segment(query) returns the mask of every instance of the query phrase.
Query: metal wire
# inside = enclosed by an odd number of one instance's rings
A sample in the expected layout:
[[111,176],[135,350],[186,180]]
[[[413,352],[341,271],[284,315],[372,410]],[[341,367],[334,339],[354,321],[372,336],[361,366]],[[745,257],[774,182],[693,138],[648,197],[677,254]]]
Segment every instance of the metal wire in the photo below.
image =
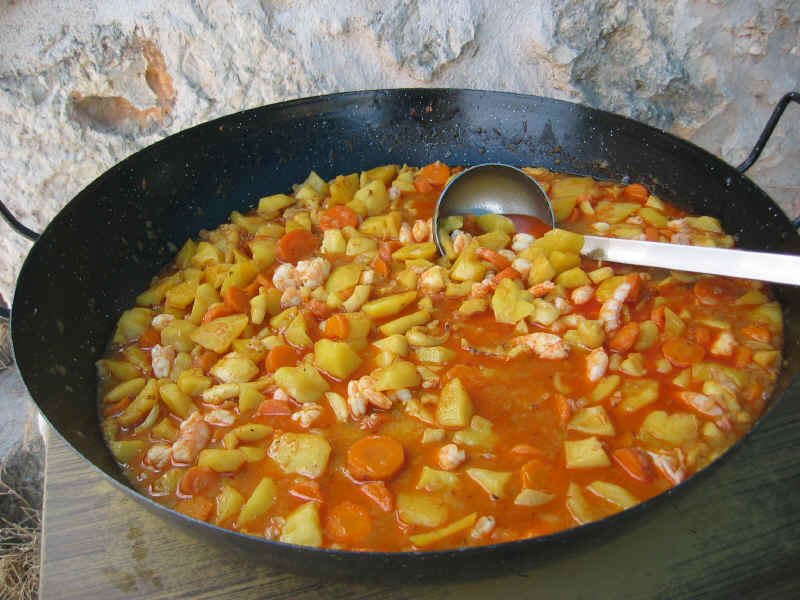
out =
[[[796,92],[789,92],[783,96],[775,108],[753,149],[750,154],[736,169],[741,174],[745,173],[759,157],[787,106],[792,101],[800,103],[800,93]],[[797,221],[795,225],[797,228]]]
[[12,228],[21,235],[34,242],[39,239],[40,234],[28,228],[18,221],[6,206],[0,201],[0,213]]

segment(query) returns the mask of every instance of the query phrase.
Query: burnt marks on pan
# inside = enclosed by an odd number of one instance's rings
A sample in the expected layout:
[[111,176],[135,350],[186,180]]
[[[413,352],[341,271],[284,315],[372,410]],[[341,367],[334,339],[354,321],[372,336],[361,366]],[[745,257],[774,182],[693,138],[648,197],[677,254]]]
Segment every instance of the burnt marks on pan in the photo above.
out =
[[408,110],[408,114],[411,118],[424,126],[434,125],[444,123],[451,121],[460,113],[460,109],[457,104],[450,101],[451,99],[447,97],[432,97],[421,97],[412,103]]

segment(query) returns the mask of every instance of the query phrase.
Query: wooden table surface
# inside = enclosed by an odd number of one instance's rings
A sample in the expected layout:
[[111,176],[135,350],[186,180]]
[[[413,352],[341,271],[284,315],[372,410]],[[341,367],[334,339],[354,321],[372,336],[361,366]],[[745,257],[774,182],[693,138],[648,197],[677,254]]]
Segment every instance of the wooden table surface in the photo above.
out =
[[583,543],[578,552],[534,568],[488,580],[405,587],[324,582],[280,572],[220,548],[211,547],[158,518],[109,483],[53,433],[48,439],[45,488],[44,535],[40,593],[43,600],[55,598],[223,598],[230,599],[413,598],[417,600],[491,598],[644,598],[648,599],[755,598],[800,598],[800,384],[796,383],[792,393],[777,407],[748,442],[698,483],[652,508],[647,516],[608,541],[594,545]]

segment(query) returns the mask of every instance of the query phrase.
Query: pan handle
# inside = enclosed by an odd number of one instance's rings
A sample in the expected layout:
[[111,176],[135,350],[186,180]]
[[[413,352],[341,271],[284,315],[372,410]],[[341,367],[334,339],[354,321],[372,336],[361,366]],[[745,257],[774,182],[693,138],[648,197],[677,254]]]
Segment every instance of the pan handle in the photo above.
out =
[[[30,240],[35,242],[39,239],[40,235],[19,222],[1,200],[0,203],[0,214],[6,221],[17,233]],[[0,306],[0,319],[6,320],[10,320],[10,311],[7,307]]]
[[[759,157],[787,106],[792,101],[800,103],[800,93],[796,92],[789,92],[783,96],[774,109],[761,134],[755,145],[747,158],[739,165],[735,168],[740,174],[744,174],[755,162]],[[800,215],[791,222],[795,228],[800,228]]]

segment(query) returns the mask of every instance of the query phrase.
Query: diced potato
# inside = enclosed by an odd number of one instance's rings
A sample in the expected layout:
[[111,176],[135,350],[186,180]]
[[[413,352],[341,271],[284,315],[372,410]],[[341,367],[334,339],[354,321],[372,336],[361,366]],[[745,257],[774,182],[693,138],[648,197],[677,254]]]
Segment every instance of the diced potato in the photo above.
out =
[[231,352],[219,360],[210,370],[210,374],[224,383],[244,383],[249,381],[259,373],[259,367],[255,365],[251,359],[245,355],[235,352]]
[[421,362],[439,364],[446,364],[455,358],[456,352],[443,346],[434,346],[430,347],[422,347],[415,350],[416,357]]
[[554,214],[557,221],[561,221],[567,218],[574,208],[580,197],[585,196],[593,196],[596,192],[596,183],[589,177],[568,177],[554,181],[550,188],[549,193]]
[[113,403],[118,401],[125,397],[135,397],[145,387],[146,379],[142,377],[137,377],[137,378],[122,382],[110,390],[104,397],[104,402],[109,403]]
[[640,377],[646,375],[647,371],[644,360],[644,355],[637,353],[629,353],[626,357],[619,365],[618,370],[622,373],[636,377]]
[[204,376],[202,370],[198,369],[189,369],[184,371],[179,375],[177,383],[182,392],[191,396],[195,396],[200,394],[211,386],[212,382],[211,378]]
[[337,229],[329,229],[324,231],[321,252],[324,254],[344,254],[346,250],[346,245],[347,243],[341,231]]
[[600,221],[612,224],[620,223],[632,215],[640,209],[641,205],[637,203],[623,202],[613,202],[606,200],[602,200],[595,207],[596,218]]
[[494,499],[504,498],[506,494],[506,488],[512,476],[512,472],[502,472],[479,468],[469,468],[464,472],[477,483]]
[[716,233],[723,233],[721,225],[718,219],[708,216],[701,216],[699,217],[687,217],[687,223],[691,228]]
[[289,325],[284,332],[284,335],[288,343],[299,348],[309,348],[314,344],[308,333],[305,319],[302,314],[298,314]]
[[225,383],[221,384],[215,385],[206,390],[202,394],[202,400],[207,403],[218,404],[224,401],[238,396],[240,389],[239,383]]
[[227,520],[235,516],[241,509],[245,501],[241,493],[230,485],[225,484],[216,498],[216,502],[215,523],[218,525]]
[[484,298],[471,298],[464,301],[460,306],[458,310],[458,315],[467,316],[487,311],[489,307],[489,300]]
[[373,238],[362,236],[354,236],[349,239],[346,244],[345,253],[348,256],[358,256],[369,252],[373,252],[377,250],[377,241]]
[[453,442],[461,446],[475,447],[483,449],[490,450],[496,445],[497,437],[493,431],[491,422],[475,414],[471,419],[469,428],[458,430],[453,435]]
[[540,506],[549,502],[555,498],[555,495],[543,491],[527,488],[529,489],[524,489],[515,497],[514,504],[519,506],[534,507]]
[[149,379],[133,401],[128,406],[118,418],[117,416],[117,422],[124,427],[128,427],[143,420],[153,407],[159,400],[159,391],[156,379]]
[[522,290],[515,282],[510,279],[503,279],[497,287],[491,299],[491,305],[494,312],[496,322],[514,324],[530,315],[534,312],[534,304],[526,299],[531,297],[525,290]]
[[669,219],[661,212],[651,207],[645,206],[638,210],[637,214],[643,218],[645,222],[652,226],[660,229],[666,227]]
[[592,271],[588,273],[590,280],[595,284],[599,284],[608,279],[614,276],[614,270],[610,267],[602,267]]
[[672,383],[677,386],[683,388],[688,388],[690,384],[691,378],[691,369],[683,369],[674,379],[673,377]]
[[423,466],[421,474],[415,489],[428,491],[429,492],[454,491],[459,483],[459,476],[455,473],[431,468],[427,466]]
[[479,246],[497,251],[507,247],[511,241],[511,237],[502,231],[496,230],[476,237],[475,239]]
[[608,232],[609,236],[624,239],[641,240],[644,235],[644,230],[642,226],[634,224],[624,223],[618,223],[611,226]]
[[151,309],[138,307],[125,311],[120,318],[112,343],[119,344],[123,344],[129,341],[137,338],[148,329],[155,314]]
[[202,467],[207,467],[217,472],[224,473],[236,472],[246,461],[245,455],[239,449],[203,449],[198,456],[197,464]]
[[568,424],[568,429],[592,435],[605,436],[615,436],[615,428],[609,416],[602,406],[590,406],[578,410]]
[[342,316],[347,319],[349,327],[349,333],[347,339],[344,340],[356,351],[363,350],[367,345],[367,337],[372,327],[371,320],[363,313],[357,312],[355,313],[341,313]]
[[601,443],[595,436],[580,440],[564,441],[564,448],[566,464],[566,468],[570,469],[604,467],[611,465],[610,461]]
[[640,327],[634,347],[635,352],[642,352],[652,347],[657,341],[660,333],[656,324],[652,320],[647,320],[640,323]]
[[398,165],[390,164],[373,168],[367,171],[362,171],[360,175],[360,183],[362,187],[371,182],[376,181],[380,181],[387,187],[398,174]]
[[267,352],[267,350],[262,341],[257,338],[240,338],[232,341],[232,351],[245,356],[255,363],[259,363],[265,359]]
[[446,521],[448,514],[447,506],[438,497],[422,492],[402,492],[397,494],[396,503],[398,518],[405,523],[425,527],[438,527]]
[[255,423],[249,423],[235,428],[232,431],[236,436],[238,440],[250,442],[260,440],[266,438],[273,430],[271,426]]
[[590,285],[591,281],[585,272],[579,267],[574,267],[560,273],[557,277],[555,281],[557,284],[562,285],[568,289],[571,289],[586,285]]
[[180,390],[179,386],[174,383],[167,383],[159,386],[160,397],[173,413],[184,419],[189,416],[195,407],[189,395]]
[[444,441],[445,437],[445,431],[442,429],[425,428],[421,441],[424,445],[425,444]]
[[416,291],[411,291],[387,296],[368,302],[362,306],[362,311],[370,318],[375,319],[395,315],[416,300],[418,296]]
[[431,319],[431,313],[426,310],[422,310],[397,318],[382,325],[377,329],[385,336],[396,334],[403,334],[412,327],[425,324]]
[[109,359],[100,361],[101,373],[105,371],[117,379],[123,381],[127,381],[141,377],[141,372],[137,366],[129,362],[122,360],[107,360]]
[[238,448],[245,456],[246,462],[251,463],[259,463],[263,461],[266,456],[266,452],[264,448],[257,446],[253,446],[243,445]]
[[622,284],[625,280],[625,276],[612,276],[602,281],[595,291],[595,296],[599,303],[605,303],[613,294],[618,286]]
[[282,542],[304,546],[321,547],[323,538],[317,503],[312,501],[302,505],[289,514],[283,527],[279,540]]
[[276,384],[283,389],[286,393],[299,402],[303,403],[320,401],[324,392],[331,388],[327,382],[312,365],[304,363],[295,367],[281,367],[276,371],[274,376]]
[[586,499],[579,485],[571,481],[567,491],[567,496],[566,505],[570,513],[578,524],[584,524],[596,520],[599,516]]
[[621,382],[621,376],[614,374],[602,378],[598,381],[590,397],[593,403],[597,403],[602,401],[616,391]]
[[577,267],[581,264],[581,259],[578,254],[569,252],[563,252],[559,250],[554,250],[549,254],[548,259],[551,266],[552,266],[556,273],[561,273]]
[[242,507],[237,520],[237,525],[241,526],[250,522],[266,513],[274,503],[277,493],[276,486],[272,479],[268,477],[263,477]]
[[165,417],[153,427],[150,433],[152,438],[158,440],[165,440],[173,443],[178,437],[178,429],[173,425],[169,419]]
[[321,339],[314,344],[314,363],[316,367],[326,372],[339,379],[345,379],[355,371],[360,365],[362,361],[361,357],[345,342],[338,342],[327,339]]
[[176,319],[167,325],[161,332],[161,344],[174,346],[180,352],[189,352],[193,349],[195,344],[191,339],[191,334],[196,330],[197,326],[187,320]]
[[238,402],[239,400],[239,411],[242,413],[257,408],[266,398],[262,393],[250,385],[242,385],[240,388]]
[[668,307],[665,307],[664,314],[665,321],[664,330],[664,334],[665,338],[677,338],[682,334],[686,327],[684,321]]
[[417,547],[424,547],[429,546],[450,536],[468,529],[474,526],[477,519],[477,513],[472,513],[442,528],[433,531],[409,536],[410,541]]
[[623,400],[618,407],[622,412],[631,413],[637,411],[658,399],[659,393],[659,385],[658,381],[649,379],[627,379],[622,383],[621,391]]
[[168,306],[183,309],[187,307],[194,299],[198,284],[190,281],[186,281],[168,289],[165,293],[165,301]]
[[547,257],[542,254],[534,257],[532,261],[532,266],[529,272],[528,284],[532,286],[542,282],[551,280],[558,274],[549,261]]
[[[517,231],[511,219],[502,215],[494,214],[484,214],[476,216],[476,223],[484,232],[499,231],[512,235]],[[462,227],[463,225],[463,218],[462,220]]]
[[249,319],[247,315],[241,314],[232,315],[218,318],[203,324],[196,329],[191,335],[191,340],[202,346],[219,354],[224,353],[235,339],[240,336],[247,326]]
[[753,355],[753,361],[760,366],[768,369],[777,367],[781,358],[779,350],[762,350],[760,351],[756,351]]
[[641,425],[638,436],[644,441],[655,440],[677,446],[693,441],[697,438],[699,429],[699,420],[695,415],[687,413],[676,413],[669,415],[664,411],[657,410],[650,413]]
[[176,490],[185,472],[185,470],[181,468],[171,468],[152,483],[152,488],[155,495],[166,495],[173,494]]
[[275,213],[294,204],[296,200],[288,195],[282,194],[276,194],[259,199],[258,212],[265,213],[270,215]]
[[372,181],[359,189],[354,195],[352,200],[346,204],[348,206],[364,217],[382,214],[388,208],[389,200],[385,185],[379,181]]
[[415,365],[409,361],[397,360],[390,365],[375,370],[372,374],[374,381],[374,388],[378,391],[383,391],[414,388],[420,385],[421,379]]
[[605,332],[601,321],[596,320],[582,319],[576,329],[581,344],[586,347],[592,349],[600,347],[605,340]]
[[422,242],[420,243],[410,243],[405,245],[393,253],[392,256],[393,260],[402,261],[412,259],[431,259],[438,254],[438,250],[434,242]]
[[220,302],[221,300],[214,286],[207,283],[202,283],[197,287],[194,300],[190,314],[185,319],[195,325],[199,325],[204,315],[212,304]]
[[325,397],[337,420],[341,423],[347,422],[349,415],[349,410],[345,399],[341,395],[334,392],[326,392]]
[[638,498],[624,488],[615,484],[602,481],[595,481],[586,487],[591,492],[610,503],[622,509],[630,508],[639,503]]
[[146,442],[139,440],[130,440],[126,441],[110,441],[108,442],[110,450],[117,461],[122,464],[127,464],[144,449]]
[[371,285],[366,285],[360,284],[355,286],[351,295],[342,303],[342,307],[349,312],[356,312],[368,300],[372,292],[372,288]]
[[583,235],[562,229],[557,228],[546,232],[543,236],[534,242],[535,246],[551,252],[556,250],[565,253],[580,254],[583,247],[584,241]]
[[441,427],[448,428],[463,428],[468,425],[473,414],[473,410],[472,403],[467,392],[459,378],[453,378],[442,388],[439,400],[436,409],[436,421]]
[[223,254],[221,250],[209,242],[203,241],[197,243],[197,245],[195,253],[191,260],[191,264],[196,267],[201,268],[211,265],[222,263],[223,259]]
[[325,472],[331,452],[331,446],[325,438],[319,435],[304,433],[291,433],[287,432],[274,438],[270,446],[268,452],[269,457],[277,463],[284,472],[297,474],[314,479],[319,477]]
[[356,173],[348,175],[339,175],[329,184],[329,191],[332,204],[346,204],[352,200],[355,193],[359,188],[359,175]]
[[395,334],[376,341],[372,343],[381,350],[389,352],[401,357],[405,357],[408,353],[409,348],[407,338],[403,335]]
[[299,314],[299,308],[296,306],[292,306],[280,312],[271,318],[269,322],[269,325],[272,330],[283,331],[286,329]]
[[757,323],[761,323],[767,326],[774,332],[781,332],[783,325],[783,317],[781,308],[779,303],[775,302],[769,302],[761,305],[749,312],[747,316],[748,319]]

